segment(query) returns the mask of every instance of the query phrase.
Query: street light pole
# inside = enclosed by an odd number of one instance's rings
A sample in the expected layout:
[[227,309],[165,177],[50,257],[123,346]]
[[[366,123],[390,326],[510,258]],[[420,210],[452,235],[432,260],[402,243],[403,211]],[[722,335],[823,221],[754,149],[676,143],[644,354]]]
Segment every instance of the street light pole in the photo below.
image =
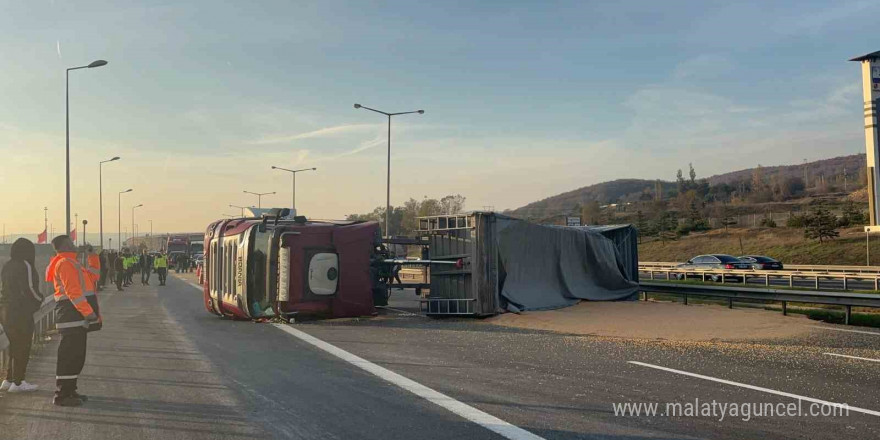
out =
[[104,163],[109,162],[116,161],[121,158],[117,156],[107,160],[99,162],[99,218],[100,240],[100,246],[102,250],[104,245],[103,232],[103,201],[102,178],[102,167]]
[[121,215],[121,194],[128,193],[134,190],[130,188],[126,190],[118,192],[118,227],[117,229],[118,233],[117,250],[121,250],[122,238]]
[[244,190],[243,192],[246,193],[258,196],[258,209],[261,209],[261,197],[265,195],[276,194],[276,192],[257,193]]
[[139,204],[137,205],[132,207],[131,222],[132,220],[132,243],[134,246],[134,239],[137,238],[137,235],[135,227],[135,222],[134,211],[135,209],[143,206],[143,204]]
[[281,167],[271,166],[271,169],[275,169],[284,171],[288,172],[292,174],[292,208],[295,213],[296,211],[296,173],[306,171],[316,171],[317,169],[316,167],[293,170]]
[[353,104],[355,109],[361,109],[361,108],[385,115],[387,116],[388,122],[387,149],[387,168],[386,191],[386,202],[385,225],[385,235],[389,237],[391,236],[390,229],[390,216],[391,212],[390,197],[390,179],[391,157],[391,121],[393,116],[418,113],[419,114],[425,114],[424,110],[411,111],[405,112],[390,113],[357,104]]
[[70,217],[71,205],[70,182],[70,162],[69,133],[69,71],[74,70],[98,67],[106,65],[108,61],[100,60],[96,60],[88,65],[76,67],[67,68],[65,77],[66,83],[65,109],[66,113],[66,223],[66,234],[70,236],[70,227],[71,221]]

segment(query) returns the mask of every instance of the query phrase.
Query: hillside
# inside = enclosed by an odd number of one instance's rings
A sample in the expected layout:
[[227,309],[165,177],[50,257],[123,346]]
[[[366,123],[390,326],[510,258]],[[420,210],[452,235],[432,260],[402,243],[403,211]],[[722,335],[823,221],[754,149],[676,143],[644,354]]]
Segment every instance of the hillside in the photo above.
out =
[[[865,235],[862,228],[841,229],[839,238],[824,243],[803,239],[803,230],[794,228],[751,228],[747,229],[731,229],[726,233],[722,228],[669,241],[656,240],[639,244],[639,260],[645,261],[681,262],[700,254],[713,253],[724,253],[733,255],[754,254],[771,256],[789,264],[862,265],[866,263]],[[874,238],[871,243],[872,264],[880,264],[880,239]]]
[[[675,192],[677,187],[677,182],[640,179],[618,179],[587,186],[547,198],[504,212],[509,215],[525,218],[542,218],[574,212],[578,207],[595,200],[601,204],[605,204],[652,199],[659,181],[664,199]],[[830,158],[798,165],[762,166],[759,173],[767,182],[795,179],[802,182],[806,174],[806,186],[809,193],[812,188],[843,189],[844,183],[844,169],[849,190],[855,189],[857,181],[863,179],[862,172],[865,166],[865,158],[862,154]],[[742,182],[747,183],[751,181],[757,168],[748,168],[702,179],[711,186],[720,185],[734,186]],[[687,170],[683,170],[686,178]]]

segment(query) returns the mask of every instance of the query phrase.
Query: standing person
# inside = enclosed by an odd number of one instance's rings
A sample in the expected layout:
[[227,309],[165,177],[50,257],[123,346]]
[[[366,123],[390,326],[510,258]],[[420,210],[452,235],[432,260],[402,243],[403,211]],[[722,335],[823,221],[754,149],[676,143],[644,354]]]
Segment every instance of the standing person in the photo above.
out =
[[123,286],[124,279],[125,275],[125,264],[124,259],[122,254],[116,253],[114,259],[115,283],[118,291],[124,291]]
[[139,264],[141,272],[141,281],[143,285],[149,285],[149,279],[153,268],[152,259],[145,249],[141,255]]
[[30,240],[20,238],[11,245],[10,258],[3,266],[0,275],[2,302],[0,306],[0,318],[10,343],[9,352],[12,364],[7,371],[7,376],[0,386],[0,391],[7,391],[11,393],[36,391],[39,387],[24,381],[32,344],[34,328],[33,315],[40,307],[42,302],[42,295],[38,292],[39,280],[35,266],[35,246]]
[[87,334],[91,325],[100,323],[97,301],[94,291],[94,283],[90,277],[84,275],[88,273],[76,260],[76,247],[67,235],[61,235],[52,240],[52,244],[56,251],[56,255],[51,261],[46,273],[48,281],[53,282],[55,287],[54,298],[56,302],[56,327],[62,336],[58,349],[56,372],[56,389],[53,404],[60,406],[80,406],[86,398],[77,392],[77,381],[86,360]]
[[108,270],[110,262],[108,260],[108,256],[106,251],[102,249],[99,255],[100,272],[100,276],[98,284],[98,291],[102,291],[105,287],[108,274]]
[[86,245],[86,263],[84,267],[89,274],[92,280],[97,288],[100,278],[101,271],[101,267],[100,257],[94,252],[94,248],[90,245]]
[[164,286],[166,281],[168,264],[167,257],[163,252],[154,259],[154,266],[157,272],[159,280],[160,286]]

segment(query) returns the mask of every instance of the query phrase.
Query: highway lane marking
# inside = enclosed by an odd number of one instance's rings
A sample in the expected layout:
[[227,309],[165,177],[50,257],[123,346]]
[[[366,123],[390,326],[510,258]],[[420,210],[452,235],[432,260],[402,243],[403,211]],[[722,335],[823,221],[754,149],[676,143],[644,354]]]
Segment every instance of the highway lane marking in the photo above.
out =
[[543,438],[448,396],[364,359],[288,325],[276,323],[272,325],[293,336],[380,378],[452,412],[464,418],[511,440],[544,440]]
[[868,334],[878,336],[880,336],[880,332],[876,332],[859,330],[841,329],[839,328],[820,326],[810,326],[810,327],[822,329],[838,331],[863,334]]
[[632,364],[679,374],[687,376],[744,388],[796,399],[846,409],[852,411],[875,416],[880,416],[880,411],[876,411],[847,405],[840,403],[827,401],[795,394],[752,385],[703,375],[651,364],[635,361],[627,361]]
[[880,362],[880,359],[876,359],[860,357],[848,355],[833,353],[828,352],[826,353],[822,353],[825,355],[842,357],[846,358],[876,362]]

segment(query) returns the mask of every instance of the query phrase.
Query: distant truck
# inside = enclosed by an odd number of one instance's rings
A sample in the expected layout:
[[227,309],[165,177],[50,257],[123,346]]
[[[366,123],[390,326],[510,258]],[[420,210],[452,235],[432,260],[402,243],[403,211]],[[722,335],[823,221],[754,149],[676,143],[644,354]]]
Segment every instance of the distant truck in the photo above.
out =
[[190,238],[186,235],[171,235],[167,238],[165,249],[169,262],[169,267],[173,268],[176,267],[176,262],[180,255],[189,255],[190,249]]

